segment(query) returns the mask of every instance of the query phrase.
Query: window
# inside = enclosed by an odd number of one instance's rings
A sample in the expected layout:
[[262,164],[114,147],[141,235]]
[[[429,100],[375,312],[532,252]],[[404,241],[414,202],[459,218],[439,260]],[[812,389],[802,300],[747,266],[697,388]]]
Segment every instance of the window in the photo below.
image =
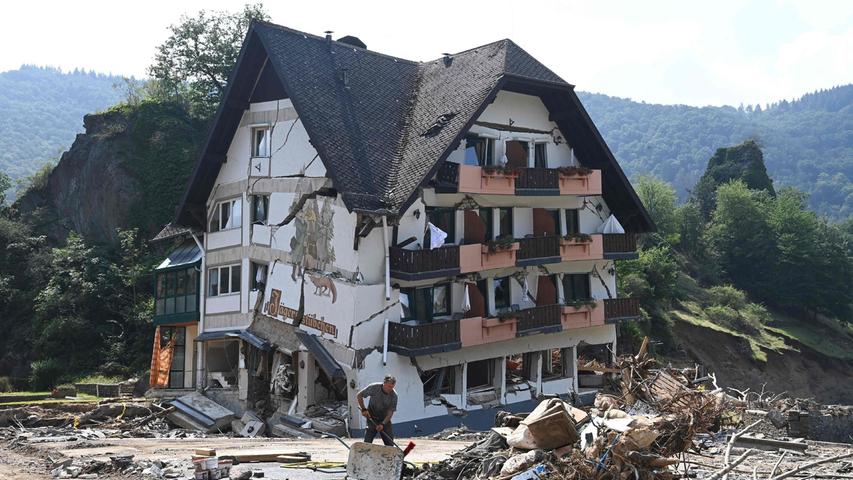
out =
[[565,274],[563,277],[564,296],[566,301],[586,300],[591,298],[589,276],[588,274]]
[[184,381],[186,346],[186,331],[185,327],[162,326],[160,329],[160,337],[161,347],[166,347],[173,338],[175,341],[169,377],[168,388],[184,388]]
[[507,159],[507,167],[524,168],[528,167],[528,161],[530,144],[526,141],[513,140],[505,141],[505,155]]
[[[487,241],[504,236],[511,236],[513,233],[513,208],[479,208],[480,216],[484,222],[486,239]],[[495,230],[494,217],[493,211],[497,210],[498,219],[497,230]]]
[[499,229],[496,236],[499,237],[508,236],[512,236],[513,232],[513,212],[512,208],[499,208],[498,211],[498,221]]
[[479,137],[472,135],[466,136],[465,164],[470,165],[479,166],[494,165],[494,140],[489,138]]
[[567,209],[565,212],[566,234],[575,234],[580,233],[579,222],[579,211],[576,209]]
[[492,385],[495,374],[495,363],[494,359],[487,359],[483,360],[477,361],[467,363],[467,367],[466,384],[468,389]]
[[252,129],[252,157],[270,157],[270,128],[265,126],[263,127],[256,127]]
[[547,143],[536,143],[534,149],[534,167],[539,168],[547,168]]
[[242,211],[240,199],[233,199],[217,203],[213,210],[209,225],[209,231],[214,232],[231,229],[240,228],[242,223]]
[[434,318],[440,316],[446,316],[451,314],[451,291],[449,282],[428,287],[400,289],[400,298],[402,309],[402,320],[417,320],[423,322],[429,322]]
[[251,278],[250,276],[252,290],[264,290],[265,284],[267,280],[267,265],[253,262],[251,262],[250,266]]
[[456,209],[450,208],[435,208],[427,207],[426,211],[427,217],[427,221],[431,223],[446,233],[447,233],[447,237],[445,240],[445,244],[455,244]]
[[510,277],[503,277],[499,278],[494,278],[495,309],[497,311],[502,311],[507,310],[511,307],[510,284]]
[[155,308],[155,315],[167,315],[197,311],[197,285],[198,279],[196,269],[192,268],[157,273],[157,280]]
[[485,233],[485,237],[486,241],[494,240],[494,227],[493,208],[479,208],[479,215],[483,222]]
[[441,284],[433,287],[432,304],[433,316],[446,316],[451,314],[450,298],[451,296],[450,284]]
[[241,269],[240,265],[230,265],[232,266],[213,267],[208,270],[208,296],[211,297],[237,293],[241,292],[240,291]]
[[269,195],[251,195],[251,224],[257,224],[266,225],[268,220],[269,202]]

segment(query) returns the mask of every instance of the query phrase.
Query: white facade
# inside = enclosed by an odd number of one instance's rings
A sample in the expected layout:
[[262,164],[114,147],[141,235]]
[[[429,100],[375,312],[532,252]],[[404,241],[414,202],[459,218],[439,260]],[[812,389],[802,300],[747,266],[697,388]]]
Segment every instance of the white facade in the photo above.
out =
[[[203,309],[200,334],[246,329],[257,315],[270,317],[290,329],[296,316],[303,316],[298,329],[315,335],[345,371],[352,430],[366,427],[355,403],[355,392],[389,373],[398,377],[399,408],[394,422],[408,422],[447,415],[451,409],[476,410],[485,407],[470,400],[467,380],[489,363],[495,399],[491,404],[507,405],[533,399],[538,394],[578,392],[576,370],[546,378],[542,352],[563,351],[572,366],[578,344],[611,345],[616,341],[615,326],[608,324],[526,336],[412,357],[389,351],[386,323],[401,322],[401,289],[450,282],[450,310],[446,318],[462,316],[465,288],[460,278],[401,280],[387,277],[387,247],[410,237],[417,239],[405,249],[419,248],[425,233],[428,207],[454,208],[464,200],[473,200],[479,207],[511,208],[513,237],[522,239],[534,233],[534,208],[552,211],[560,221],[555,234],[567,234],[566,211],[577,210],[579,233],[593,234],[610,212],[602,196],[563,195],[531,196],[443,193],[427,187],[393,226],[376,225],[365,237],[357,237],[361,216],[348,210],[339,196],[324,196],[321,189],[334,187],[289,99],[284,100],[252,104],[243,116],[207,202],[208,230],[204,236]],[[496,158],[504,155],[506,140],[545,144],[549,169],[580,164],[538,97],[502,91],[476,122],[470,133],[494,140]],[[497,315],[494,279],[509,276],[510,303],[525,308],[537,294],[539,276],[555,275],[558,297],[564,301],[563,274],[589,274],[589,294],[595,301],[617,297],[614,262],[599,258],[525,267],[511,266],[475,272],[486,283],[487,316]],[[445,374],[454,376],[452,391],[433,399],[425,392],[420,373],[448,367]],[[507,360],[520,353],[537,362],[525,385],[507,383]],[[463,209],[454,212],[455,243],[461,243],[466,227]],[[199,385],[210,382],[209,360],[198,355]],[[253,222],[256,196],[268,197],[261,220]],[[464,164],[465,140],[447,161]],[[319,375],[313,364],[300,369],[297,375]],[[302,411],[315,399],[302,395],[296,409]],[[516,126],[520,131],[493,128],[494,124]],[[313,357],[304,350],[297,358],[311,362]],[[244,387],[246,382],[242,375],[232,386]],[[300,385],[313,385],[314,378],[300,379]],[[239,361],[241,371],[247,359],[241,351]],[[229,205],[227,214],[223,214],[222,202]]]

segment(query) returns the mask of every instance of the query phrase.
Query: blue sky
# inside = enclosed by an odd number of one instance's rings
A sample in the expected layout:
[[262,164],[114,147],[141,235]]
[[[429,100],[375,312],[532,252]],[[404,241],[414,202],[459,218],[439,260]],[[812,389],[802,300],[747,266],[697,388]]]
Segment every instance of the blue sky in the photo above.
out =
[[[853,82],[853,1],[809,1],[775,0],[698,2],[682,1],[553,1],[520,0],[407,2],[403,1],[278,1],[264,3],[274,22],[316,34],[333,29],[336,36],[358,35],[371,49],[414,60],[426,60],[502,38],[511,38],[581,90],[604,93],[654,103],[683,103],[696,106],[769,102],[797,97],[809,91]],[[4,3],[0,9],[0,71],[13,69],[24,63],[57,66],[67,70],[77,67],[118,74],[143,76],[156,46],[167,37],[167,25],[177,22],[181,14],[207,10],[238,10],[244,2],[220,0],[148,1],[39,1]]]

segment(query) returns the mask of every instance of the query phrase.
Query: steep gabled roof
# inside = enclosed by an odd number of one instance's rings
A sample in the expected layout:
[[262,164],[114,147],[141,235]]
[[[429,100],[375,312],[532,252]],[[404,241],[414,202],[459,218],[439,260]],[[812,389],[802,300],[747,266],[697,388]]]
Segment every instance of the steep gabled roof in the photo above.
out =
[[[533,90],[533,95],[562,95],[582,110],[570,85],[510,40],[502,40],[430,62],[418,63],[390,56],[263,22],[253,22],[213,125],[208,143],[193,175],[176,222],[186,225],[204,225],[204,205],[243,112],[251,101],[258,101],[257,79],[272,74],[279,84],[277,95],[290,98],[335,187],[349,210],[397,215],[413,201],[418,190],[454,149],[475,120],[501,89]],[[599,154],[615,172],[613,188],[605,188],[605,196],[620,195],[629,201],[614,203],[633,209],[640,222],[626,225],[640,231],[651,229],[651,221],[600,136]],[[591,128],[597,133],[584,111]]]

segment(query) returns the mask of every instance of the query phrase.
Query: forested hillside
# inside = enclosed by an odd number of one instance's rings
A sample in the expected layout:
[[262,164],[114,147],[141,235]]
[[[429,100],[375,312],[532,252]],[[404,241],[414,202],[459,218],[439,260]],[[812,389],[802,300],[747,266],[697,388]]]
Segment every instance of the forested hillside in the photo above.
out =
[[756,139],[763,149],[768,173],[778,187],[793,186],[810,195],[809,206],[817,212],[836,220],[843,220],[853,215],[853,98],[853,84],[808,94],[793,102],[783,101],[763,109],[759,107],[693,107],[682,105],[664,105],[650,104],[598,94],[580,93],[580,98],[628,175],[651,174],[672,184],[681,199],[685,199],[704,171],[706,163],[719,146],[738,144],[750,138]]
[[[778,186],[794,186],[810,195],[809,206],[818,212],[838,221],[850,217],[853,210],[853,84],[805,95],[795,102],[783,101],[768,108],[694,107],[679,105],[654,105],[598,94],[580,93],[581,99],[629,176],[652,174],[674,185],[682,201],[701,176],[708,159],[720,145],[734,145],[750,138],[756,138],[764,151],[768,172]],[[64,73],[55,69],[25,66],[18,70],[0,73],[0,169],[14,180],[29,176],[47,161],[55,161],[82,129],[82,115],[102,110],[122,99],[123,79],[117,77],[79,71]]]
[[0,73],[0,171],[5,173],[14,180],[31,175],[46,162],[55,162],[63,151],[67,150],[76,134],[83,131],[83,115],[102,110],[118,102],[122,96],[121,89],[113,87],[124,83],[121,77],[76,70],[72,72],[63,72],[54,68],[29,66],[24,65],[20,69]]

